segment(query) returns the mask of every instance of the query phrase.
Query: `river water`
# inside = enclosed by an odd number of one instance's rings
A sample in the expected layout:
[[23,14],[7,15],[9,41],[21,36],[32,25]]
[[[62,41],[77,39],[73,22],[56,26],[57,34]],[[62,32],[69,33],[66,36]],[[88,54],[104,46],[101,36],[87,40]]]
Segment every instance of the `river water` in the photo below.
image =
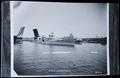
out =
[[107,54],[106,45],[102,45],[97,43],[84,43],[80,45],[71,46],[67,46],[51,45],[45,45],[33,42],[29,42],[25,41],[21,44],[15,44],[14,49],[14,68],[17,74],[20,75],[94,75],[107,74]]

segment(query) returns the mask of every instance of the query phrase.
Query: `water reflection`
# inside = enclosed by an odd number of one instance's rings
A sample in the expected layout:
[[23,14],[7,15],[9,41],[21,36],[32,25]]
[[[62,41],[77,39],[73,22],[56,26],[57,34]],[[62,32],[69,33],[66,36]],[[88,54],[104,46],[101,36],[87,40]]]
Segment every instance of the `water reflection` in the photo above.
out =
[[23,44],[21,44],[15,45],[14,50],[14,54],[15,60],[14,58],[15,71],[20,75],[73,75],[71,74],[78,75],[94,74],[98,74],[99,73],[94,73],[97,72],[102,72],[100,74],[106,74],[107,72],[107,68],[106,51],[106,46],[104,46],[100,44],[85,43],[81,45],[75,45],[74,47],[70,46],[63,46],[47,45],[43,45],[32,42],[23,42]]

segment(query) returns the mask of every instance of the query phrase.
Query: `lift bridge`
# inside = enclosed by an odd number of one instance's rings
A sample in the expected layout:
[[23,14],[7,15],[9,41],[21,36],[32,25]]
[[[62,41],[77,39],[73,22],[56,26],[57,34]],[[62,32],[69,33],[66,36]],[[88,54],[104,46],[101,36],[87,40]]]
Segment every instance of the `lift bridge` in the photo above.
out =
[[25,27],[23,27],[25,26],[21,27],[17,35],[15,36],[14,37],[14,43],[22,43],[23,39],[22,41],[23,37],[22,37]]
[[31,41],[32,40],[33,41],[37,39],[39,39],[39,37],[40,37],[37,29],[33,29],[34,36],[34,40],[30,39],[32,38],[23,39],[22,35],[23,37],[23,34],[25,27],[21,27],[17,35],[15,36],[14,37],[14,43],[22,43],[24,41]]
[[33,29],[34,35],[34,39],[38,39],[40,37],[37,29]]

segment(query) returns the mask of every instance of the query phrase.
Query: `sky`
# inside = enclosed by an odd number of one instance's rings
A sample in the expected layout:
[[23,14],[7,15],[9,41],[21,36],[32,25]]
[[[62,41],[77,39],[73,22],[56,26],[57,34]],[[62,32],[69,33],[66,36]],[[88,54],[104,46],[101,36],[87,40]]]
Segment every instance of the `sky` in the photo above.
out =
[[33,29],[37,28],[40,36],[44,34],[47,38],[52,31],[56,37],[60,37],[67,36],[72,33],[75,37],[83,38],[98,37],[106,37],[107,35],[107,4],[103,3],[72,3],[54,2],[28,2],[23,1],[19,2],[15,1],[16,2],[12,1],[13,10],[10,12],[13,14],[12,21],[11,21],[13,24],[12,29],[14,30],[14,34],[15,36],[18,32],[20,28],[20,27],[25,26],[25,31],[24,29],[23,37],[34,37]]

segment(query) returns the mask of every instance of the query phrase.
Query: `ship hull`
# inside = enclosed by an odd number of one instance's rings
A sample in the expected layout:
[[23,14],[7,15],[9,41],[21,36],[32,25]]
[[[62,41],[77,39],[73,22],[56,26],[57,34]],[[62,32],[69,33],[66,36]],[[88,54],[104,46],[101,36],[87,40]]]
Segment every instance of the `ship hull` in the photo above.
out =
[[51,45],[55,45],[66,46],[74,46],[74,43],[70,43],[62,42],[51,42],[47,41],[49,42],[45,41],[47,42],[38,42],[41,44]]

